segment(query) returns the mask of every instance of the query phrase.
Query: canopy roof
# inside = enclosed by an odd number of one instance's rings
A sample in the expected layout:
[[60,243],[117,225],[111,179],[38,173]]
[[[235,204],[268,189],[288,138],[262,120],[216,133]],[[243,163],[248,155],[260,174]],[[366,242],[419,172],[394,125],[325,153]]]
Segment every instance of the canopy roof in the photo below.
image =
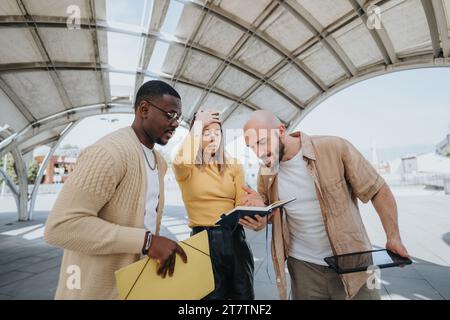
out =
[[161,79],[172,83],[182,96],[184,118],[188,120],[200,106],[214,107],[222,111],[226,127],[240,127],[252,110],[265,109],[273,111],[291,129],[316,105],[331,94],[355,82],[388,72],[411,68],[449,65],[450,45],[450,0],[402,0],[376,1],[354,0],[169,0],[112,1],[95,0],[1,0],[0,8],[0,126],[9,125],[0,133],[0,153],[18,148],[22,155],[43,144],[54,145],[75,121],[95,114],[133,111],[131,105],[135,90],[147,79]]

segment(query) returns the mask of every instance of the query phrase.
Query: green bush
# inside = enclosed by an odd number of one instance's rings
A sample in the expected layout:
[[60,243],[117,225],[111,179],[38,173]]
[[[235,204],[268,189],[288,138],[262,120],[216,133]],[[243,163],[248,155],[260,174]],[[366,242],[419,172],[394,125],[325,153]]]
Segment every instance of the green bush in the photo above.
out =
[[[10,177],[14,184],[18,185],[18,179],[14,166],[14,160],[11,154],[8,153],[6,156],[6,174]],[[33,160],[28,169],[27,177],[29,185],[30,184],[34,184],[36,180],[39,169],[39,164],[34,160]],[[3,171],[4,165],[5,155],[0,160],[0,167]],[[0,184],[4,182],[1,176],[0,179]]]

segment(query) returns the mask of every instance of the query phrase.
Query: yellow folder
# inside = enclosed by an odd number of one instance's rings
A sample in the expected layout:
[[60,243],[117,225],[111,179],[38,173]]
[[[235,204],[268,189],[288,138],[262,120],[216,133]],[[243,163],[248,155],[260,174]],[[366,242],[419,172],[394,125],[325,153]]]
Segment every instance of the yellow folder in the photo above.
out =
[[186,253],[188,260],[186,265],[177,254],[176,258],[175,269],[172,278],[167,275],[164,279],[157,275],[157,262],[147,257],[116,271],[115,276],[120,299],[127,300],[192,300],[201,299],[214,290],[214,279],[210,257],[208,235],[206,231],[203,231],[179,243]]

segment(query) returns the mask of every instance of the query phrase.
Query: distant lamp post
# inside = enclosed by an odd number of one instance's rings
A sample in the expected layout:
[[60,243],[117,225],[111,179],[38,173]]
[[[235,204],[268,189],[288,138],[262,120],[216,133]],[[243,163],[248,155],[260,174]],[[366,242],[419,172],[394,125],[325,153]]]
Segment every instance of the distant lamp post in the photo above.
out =
[[102,121],[106,121],[110,123],[114,123],[120,121],[119,119],[115,118],[110,119],[102,117],[102,118],[99,119]]

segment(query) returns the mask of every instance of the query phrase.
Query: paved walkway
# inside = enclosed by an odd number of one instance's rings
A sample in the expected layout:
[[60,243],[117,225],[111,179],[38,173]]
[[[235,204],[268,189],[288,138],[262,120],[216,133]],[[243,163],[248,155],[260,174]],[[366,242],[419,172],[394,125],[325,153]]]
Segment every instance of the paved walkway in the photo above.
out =
[[[385,269],[381,271],[382,288],[381,293],[383,299],[450,299],[450,196],[446,196],[441,193],[431,194],[418,189],[416,194],[400,190],[396,191],[402,234],[406,246],[414,258],[414,265],[401,268]],[[42,238],[44,225],[49,211],[40,211],[35,214],[33,222],[16,222],[16,213],[1,211],[9,205],[5,202],[0,202],[0,299],[52,299],[56,288],[62,251],[44,243]],[[255,265],[255,291],[257,299],[277,299],[272,264],[267,262],[265,232],[247,232],[247,238],[254,253]],[[168,205],[166,209],[163,224],[162,233],[172,238],[180,240],[186,238],[189,234],[184,208],[179,205]],[[385,242],[383,230],[376,213],[370,205],[361,205],[363,219],[375,248],[381,248]],[[41,209],[48,206],[45,202],[45,195],[37,205]],[[169,197],[169,204],[179,202]],[[50,203],[55,198],[47,196]]]

